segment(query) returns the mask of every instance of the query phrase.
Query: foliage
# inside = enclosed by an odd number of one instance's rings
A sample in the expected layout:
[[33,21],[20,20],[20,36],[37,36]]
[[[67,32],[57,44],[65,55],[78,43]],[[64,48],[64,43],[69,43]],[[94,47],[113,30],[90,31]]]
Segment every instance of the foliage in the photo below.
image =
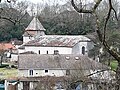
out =
[[110,62],[110,65],[112,70],[116,70],[118,65],[118,62],[114,60]]
[[14,38],[18,38],[16,39],[22,40],[22,35],[26,26],[27,26],[31,19],[31,18],[27,12],[23,11],[21,11],[21,8],[25,8],[21,6],[22,7],[18,9],[17,7],[15,8],[13,7],[12,9],[12,5],[10,8],[9,5],[6,3],[1,3],[0,14],[0,42],[5,41],[9,41]]
[[18,70],[16,69],[11,68],[13,69],[1,68],[0,69],[0,79],[5,79],[15,77],[19,76],[18,75]]
[[2,64],[0,67],[0,68],[4,68],[10,65],[6,64]]
[[[41,14],[40,19],[41,22],[42,20],[43,26],[47,29],[46,33],[49,34],[57,34],[61,35],[59,34],[66,35],[84,35],[88,33],[93,32],[93,27],[91,22],[90,21],[92,20],[92,16],[86,16],[86,18],[82,18],[81,15],[73,11],[69,11],[67,10],[63,12],[62,12],[58,14],[57,14],[51,18],[47,18],[47,16],[42,16]],[[44,18],[44,20],[42,19],[41,21],[41,18]]]

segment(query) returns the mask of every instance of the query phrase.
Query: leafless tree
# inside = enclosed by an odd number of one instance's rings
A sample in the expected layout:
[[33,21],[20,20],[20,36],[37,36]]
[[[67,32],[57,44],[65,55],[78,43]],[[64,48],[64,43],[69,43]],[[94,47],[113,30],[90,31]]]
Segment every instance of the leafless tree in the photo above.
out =
[[[22,2],[17,2],[17,0],[7,0],[7,2],[3,3],[9,5],[6,7],[2,7],[2,3],[0,1],[1,6],[0,11],[0,19],[6,20],[9,21],[15,25],[15,24],[20,23],[21,19],[22,19],[26,16],[27,12],[28,3]],[[16,15],[14,13],[15,10],[17,11],[18,9],[19,13],[16,13]],[[14,5],[10,4],[13,3],[14,3]],[[14,14],[15,15],[14,17],[13,14]],[[18,16],[21,15],[23,16]],[[10,12],[12,13],[9,13]]]
[[105,20],[104,19],[104,24],[103,33],[100,29],[100,25],[99,27],[100,21],[98,17],[98,15],[96,11],[98,7],[103,0],[95,0],[95,4],[94,4],[93,8],[89,9],[79,8],[77,7],[74,0],[71,0],[71,3],[75,10],[79,13],[81,13],[92,14],[95,18],[96,33],[97,33],[99,40],[104,47],[109,54],[110,52],[110,56],[111,55],[115,58],[118,63],[118,66],[116,72],[116,78],[118,86],[116,89],[117,90],[119,90],[120,89],[119,84],[120,86],[120,55],[113,49],[115,48],[110,48],[110,44],[109,46],[106,40],[106,34],[107,28],[107,24],[110,18],[112,11],[113,11],[117,21],[118,21],[117,14],[117,13],[113,6],[112,0],[108,0],[108,9],[109,7]]

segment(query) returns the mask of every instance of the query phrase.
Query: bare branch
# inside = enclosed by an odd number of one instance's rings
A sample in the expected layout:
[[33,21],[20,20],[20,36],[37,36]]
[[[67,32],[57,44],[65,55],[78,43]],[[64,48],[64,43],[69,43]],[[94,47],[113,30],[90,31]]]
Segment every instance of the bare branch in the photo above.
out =
[[95,11],[101,2],[103,0],[98,0],[94,6],[93,11]]
[[88,75],[85,77],[88,77],[98,73],[106,71],[107,70],[102,70],[95,72]]
[[106,35],[106,30],[107,24],[109,20],[111,14],[111,10],[113,9],[110,8],[105,21],[103,32],[104,32],[103,35],[104,35],[103,42],[105,41]]
[[95,29],[97,34],[100,41],[101,43],[103,41],[103,37],[99,27],[99,23],[100,23],[98,16],[95,12],[93,15],[95,16],[95,22],[96,22],[95,26],[96,28]]
[[118,22],[117,13],[113,7],[112,5],[112,1],[110,0],[109,1],[109,10],[107,16],[105,20],[104,29],[103,28],[104,34],[103,32],[104,38],[103,40],[105,41],[106,35],[106,29],[108,21],[109,21],[112,10],[114,11],[115,15],[115,16]]
[[97,71],[88,75],[81,77],[83,79],[78,79],[74,81],[71,81],[73,82],[69,84],[72,84],[80,82],[89,81],[89,79],[92,80],[91,78],[87,78],[89,77],[96,74],[106,71],[107,70],[99,70],[101,71]]
[[[19,20],[14,20],[10,17],[6,17],[0,16],[0,19],[4,19],[9,21],[13,23],[14,25],[18,23],[20,23],[20,21],[24,18],[27,13],[27,12],[22,16],[21,16]],[[2,9],[1,13],[3,11]]]
[[76,5],[75,6],[74,0],[71,0],[71,3],[75,10],[79,13],[89,13],[94,15],[96,19],[96,26],[95,24],[96,28],[96,32],[100,41],[109,53],[119,62],[120,62],[120,56],[115,50],[110,48],[110,47],[106,41],[105,39],[106,37],[106,30],[107,24],[110,18],[111,12],[113,10],[115,14],[116,19],[118,20],[116,11],[115,10],[112,5],[112,4],[111,0],[109,0],[109,10],[107,16],[105,20],[105,22],[103,30],[103,36],[102,34],[99,27],[99,23],[100,23],[97,15],[95,11],[101,2],[103,0],[97,0],[96,4],[95,4],[93,9],[91,10],[83,10],[83,8],[79,10]]
[[117,13],[115,9],[113,7],[113,12],[114,10],[116,20],[118,21]]
[[82,8],[80,9],[75,5],[74,0],[71,0],[71,3],[75,10],[79,13],[92,13],[92,10],[85,10]]
[[15,26],[16,22],[10,18],[5,17],[1,17],[0,15],[0,19],[4,19],[9,21],[13,23]]
[[[99,25],[99,21],[98,17],[96,13],[94,13],[94,15],[96,19],[96,32],[98,36],[100,41],[103,45],[107,51],[108,52],[119,62],[120,62],[120,55],[113,49],[111,49],[107,42],[104,40],[102,40],[102,33],[100,32]],[[109,18],[108,19],[109,21]]]
[[94,9],[88,10],[81,8],[80,9],[75,5],[74,0],[71,0],[71,3],[75,10],[80,13],[90,13],[90,14],[94,13],[97,8],[101,2],[103,0],[98,0],[95,4],[93,8]]
[[120,57],[119,53],[117,53],[113,48],[112,50],[106,41],[104,41],[103,44],[106,50],[119,62],[120,62]]
[[16,21],[19,22],[26,16],[27,12],[25,12],[25,14],[18,20]]

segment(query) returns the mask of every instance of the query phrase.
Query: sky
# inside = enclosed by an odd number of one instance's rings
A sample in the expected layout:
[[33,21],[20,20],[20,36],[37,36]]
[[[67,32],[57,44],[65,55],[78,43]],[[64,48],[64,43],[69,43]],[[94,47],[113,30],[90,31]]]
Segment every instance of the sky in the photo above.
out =
[[[40,3],[52,3],[50,4],[55,3],[64,4],[67,3],[65,2],[69,0],[25,0],[28,1],[35,3],[35,4]],[[95,1],[93,0],[82,0],[85,1]],[[22,1],[24,0],[20,0],[18,1]],[[75,1],[76,1],[77,0],[75,0]]]
[[[65,4],[66,0],[27,0],[25,1],[29,1],[36,4],[39,3],[52,3],[50,4],[54,3],[58,3],[57,2],[60,4]],[[24,0],[20,0],[18,1],[22,1]]]

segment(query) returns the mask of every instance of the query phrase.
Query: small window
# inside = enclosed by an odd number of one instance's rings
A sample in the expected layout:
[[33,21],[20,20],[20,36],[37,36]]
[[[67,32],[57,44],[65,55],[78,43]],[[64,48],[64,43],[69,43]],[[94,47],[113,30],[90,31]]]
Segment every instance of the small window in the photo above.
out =
[[45,70],[45,73],[48,73],[48,70]]
[[75,60],[79,60],[80,59],[77,55],[75,58]]
[[29,70],[29,75],[33,76],[31,75],[33,75],[33,70]]
[[82,54],[85,55],[85,47],[83,45],[82,50]]
[[70,70],[66,70],[66,75],[70,75]]
[[67,59],[65,60],[70,60],[70,57],[68,56],[64,57]]
[[40,55],[40,51],[39,49],[39,53]]
[[47,53],[48,55],[48,50]]
[[60,53],[59,52],[58,50],[54,50],[54,54],[56,55]]

